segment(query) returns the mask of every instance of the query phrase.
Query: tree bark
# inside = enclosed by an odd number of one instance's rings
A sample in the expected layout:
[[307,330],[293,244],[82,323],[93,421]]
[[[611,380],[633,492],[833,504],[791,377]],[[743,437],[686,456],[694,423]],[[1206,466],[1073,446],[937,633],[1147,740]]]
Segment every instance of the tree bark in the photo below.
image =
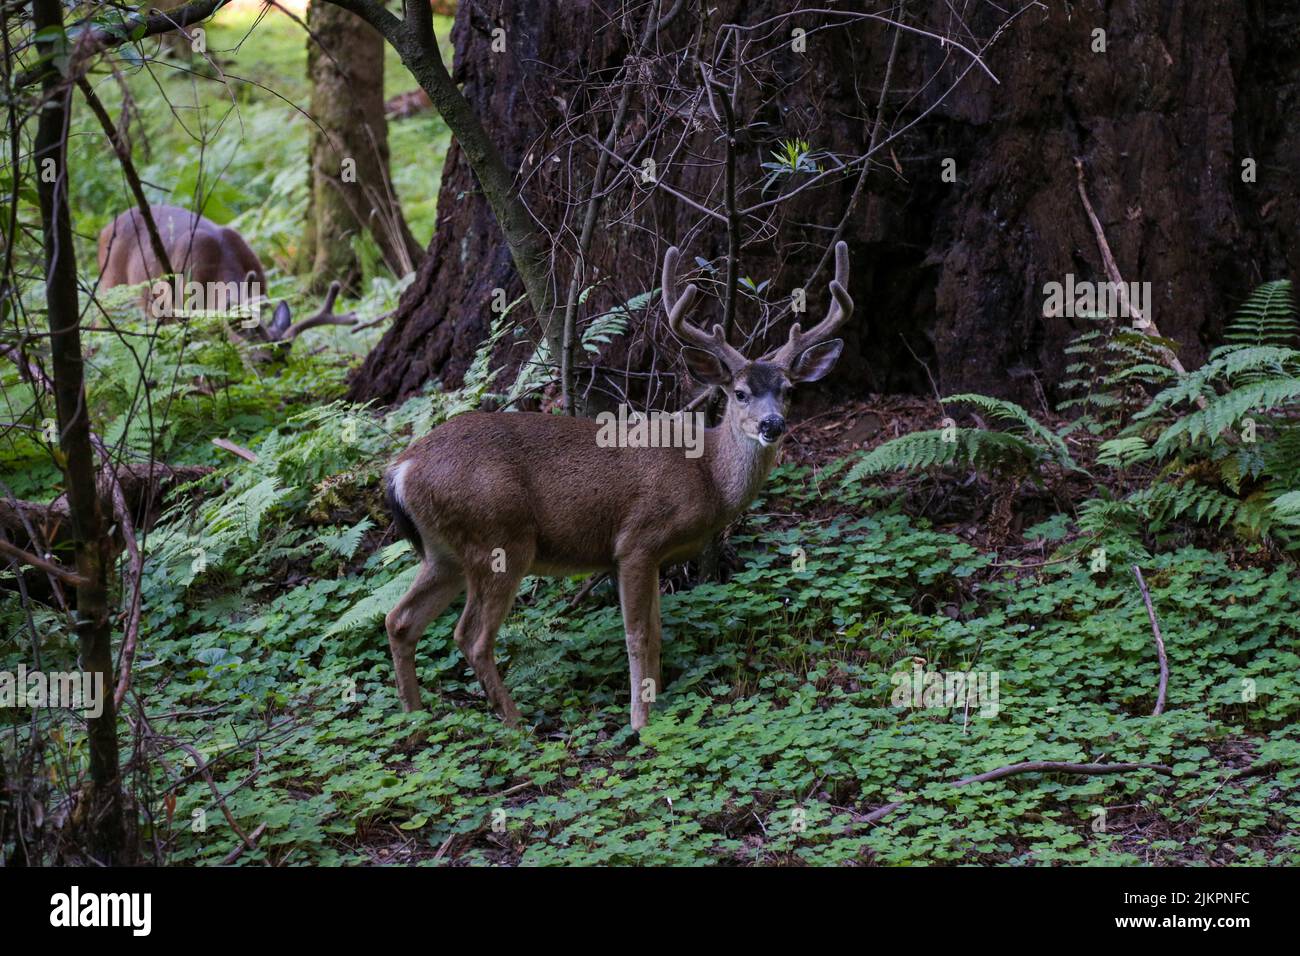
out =
[[390,175],[390,158],[383,97],[385,40],[381,34],[352,13],[325,0],[315,0],[308,8],[308,73],[312,88],[310,113],[316,123],[310,148],[309,200],[303,256],[312,291],[322,292],[336,279],[345,289],[356,293],[362,273],[351,241],[363,231],[370,231],[389,269],[400,277],[415,268],[423,260],[424,250],[411,233],[403,215]]
[[[1126,280],[1150,282],[1156,320],[1190,368],[1199,363],[1238,304],[1261,279],[1300,275],[1300,130],[1285,106],[1300,88],[1300,23],[1283,0],[1253,0],[1242,5],[1170,4],[1161,0],[1083,1],[1025,13],[986,54],[997,84],[976,69],[941,105],[878,155],[868,184],[844,229],[853,262],[852,296],[859,304],[841,361],[824,386],[834,392],[931,391],[930,373],[944,392],[973,391],[1034,401],[1036,378],[1049,390],[1065,377],[1063,348],[1086,320],[1043,317],[1044,285],[1073,273],[1078,280],[1107,281],[1095,239],[1076,193],[1075,156],[1083,157],[1096,210]],[[555,172],[576,165],[589,183],[592,166],[584,157],[548,164],[567,111],[582,108],[581,79],[617,71],[627,53],[626,39],[592,0],[540,5],[486,0],[460,6],[454,27],[455,71],[470,110],[490,123],[506,166],[527,177],[526,207],[551,229],[564,214]],[[436,235],[388,330],[351,382],[351,398],[395,401],[434,377],[458,385],[489,325],[486,301],[497,286],[511,299],[520,289],[491,204],[476,189],[463,149],[453,145],[444,168]],[[866,23],[809,34],[807,54],[784,53],[792,83],[768,109],[766,139],[741,139],[741,180],[752,179],[776,140],[802,135],[814,149],[855,156],[865,151],[892,37],[886,24]],[[609,281],[583,305],[589,315],[655,285],[656,260],[665,242],[691,240],[685,256],[718,259],[725,248],[725,232],[671,198],[655,195],[630,222],[610,218],[628,201],[611,195],[585,266]],[[784,294],[805,283],[853,194],[854,175],[796,198],[791,221],[776,238],[753,242],[747,225],[740,272]],[[886,105],[886,137],[914,117],[969,62],[930,38],[903,36]],[[678,354],[656,310],[646,311],[628,336],[603,352],[602,364],[641,372]],[[726,22],[754,23],[790,11],[784,0],[723,0],[709,7],[707,30]],[[638,94],[616,149],[627,156],[665,106]],[[945,7],[910,5],[909,24],[946,33]],[[1005,14],[986,4],[968,15],[974,32],[986,37]],[[692,154],[718,157],[715,127],[687,135]],[[671,46],[696,24],[701,4],[690,3],[672,27]],[[674,184],[704,187],[692,169],[666,171]],[[810,311],[825,301],[825,275],[808,289]],[[509,52],[491,51],[490,31],[504,28]],[[737,318],[742,327],[754,320],[742,295]],[[1243,181],[1244,159],[1254,159],[1257,181]],[[1107,52],[1093,52],[1096,29],[1105,30]],[[956,182],[942,179],[946,158],[955,163]],[[648,67],[647,84],[662,84],[666,74]],[[785,336],[785,326],[770,330],[768,345]],[[718,168],[698,173],[720,183]]]
[[[40,114],[33,152],[40,201],[45,260],[48,321],[50,331],[52,375],[60,436],[60,449],[78,572],[84,581],[76,587],[76,620],[81,666],[104,692],[100,716],[87,718],[91,785],[85,793],[86,848],[96,860],[110,865],[126,861],[125,828],[120,782],[116,714],[111,691],[114,686],[108,579],[112,561],[111,538],[96,485],[96,470],[85,391],[79,324],[78,285],[68,198],[69,174],[65,158],[72,83],[62,75],[48,59],[42,78],[43,107]],[[38,49],[47,56],[57,41],[51,35],[64,29],[60,0],[34,0],[34,20],[40,39]]]

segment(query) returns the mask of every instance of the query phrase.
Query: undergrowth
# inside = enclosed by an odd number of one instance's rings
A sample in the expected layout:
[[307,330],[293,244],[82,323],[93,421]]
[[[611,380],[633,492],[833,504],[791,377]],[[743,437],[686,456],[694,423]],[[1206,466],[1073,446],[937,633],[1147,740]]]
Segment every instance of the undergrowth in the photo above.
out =
[[[145,537],[142,627],[128,712],[137,731],[191,743],[212,779],[183,748],[149,760],[127,751],[141,840],[167,863],[219,864],[252,831],[261,835],[237,865],[414,862],[430,864],[1290,864],[1300,863],[1300,684],[1300,593],[1293,560],[1300,507],[1299,364],[1289,286],[1273,282],[1252,297],[1207,365],[1180,377],[1165,366],[1159,342],[1099,319],[1072,345],[1070,421],[1045,423],[1009,401],[965,394],[949,401],[981,417],[973,429],[949,422],[817,468],[781,466],[731,536],[737,569],[729,579],[663,595],[665,689],[639,739],[628,731],[626,651],[614,587],[606,582],[572,608],[579,580],[526,580],[497,650],[526,727],[508,730],[493,715],[451,636],[460,601],[428,628],[416,659],[428,711],[400,714],[382,619],[415,574],[415,556],[391,532],[378,487],[384,462],[444,418],[487,401],[507,406],[539,384],[534,364],[512,384],[495,381],[484,349],[458,392],[431,387],[399,407],[379,410],[342,402],[344,375],[371,339],[320,329],[271,376],[251,370],[228,339],[202,324],[146,329],[132,314],[129,290],[108,299],[109,317],[130,335],[92,337],[87,388],[95,429],[126,455],[216,468],[171,498],[171,508]],[[881,474],[896,470],[980,472],[1003,484],[1091,488],[1073,507],[1022,531],[1047,557],[1034,565],[1012,563],[906,511]],[[216,140],[211,156],[236,170],[207,207],[269,248],[282,293],[292,294],[293,221],[276,217],[303,193],[305,170],[278,162],[287,151],[305,156],[305,125],[276,127],[248,100],[242,153]],[[0,442],[0,476],[16,496],[50,500],[60,481],[37,397],[7,366],[0,373],[11,427]],[[30,798],[45,803],[53,827],[85,771],[85,728],[71,713],[44,709],[32,720],[5,720],[0,751],[9,760],[28,732],[46,735]],[[76,669],[76,640],[67,618],[5,590],[0,598],[0,668]],[[897,679],[916,672],[998,675],[996,713],[954,702],[919,708],[895,706]],[[1008,764],[1033,760],[1156,764],[1170,768],[1092,777],[1037,772],[955,789],[947,782]],[[1128,566],[1140,560],[1168,648],[1170,679],[1165,713],[1152,716],[1159,665],[1146,611]],[[114,211],[107,185],[79,176],[82,242]],[[645,294],[586,327],[584,348],[622,334]],[[374,314],[393,304],[398,284],[378,276],[363,307]],[[297,58],[284,37],[261,28],[249,38]],[[432,208],[405,204],[416,233],[432,228]],[[213,437],[247,447],[255,462],[216,449]],[[159,163],[189,146],[154,140]],[[875,823],[866,814],[896,800],[902,806]],[[302,84],[292,61],[276,89]],[[512,333],[504,312],[492,334]]]
[[[779,468],[760,503],[732,538],[742,568],[729,580],[664,596],[666,689],[639,741],[626,730],[626,663],[616,598],[607,584],[575,612],[567,609],[577,581],[528,580],[498,645],[507,681],[529,727],[509,731],[491,713],[451,636],[458,605],[428,628],[417,661],[430,710],[403,716],[398,709],[381,619],[415,572],[408,545],[393,542],[376,504],[377,466],[415,432],[430,427],[445,396],[422,396],[382,416],[336,403],[288,419],[254,445],[259,461],[225,466],[198,508],[180,507],[150,537],[145,626],[134,686],[148,713],[169,714],[165,733],[196,741],[230,813],[246,832],[265,824],[264,835],[240,865],[377,862],[569,864],[926,863],[1295,863],[1300,810],[1274,795],[1295,790],[1300,756],[1296,642],[1300,595],[1288,567],[1241,567],[1224,555],[1188,546],[1157,554],[1145,567],[1170,652],[1169,709],[1151,717],[1157,666],[1145,610],[1124,566],[1093,574],[1084,562],[1056,564],[1030,574],[994,567],[993,557],[890,506],[839,499],[836,486],[805,468]],[[183,753],[168,769],[153,766],[155,792],[176,794],[153,805],[145,836],[159,835],[172,863],[220,862],[238,839]],[[999,673],[1001,698],[996,717],[961,708],[892,707],[892,676],[920,665],[928,670]],[[1021,760],[1161,763],[1174,769],[1095,778],[1031,775],[955,790],[941,782]],[[45,666],[76,659],[71,636],[53,617],[43,622]],[[832,504],[833,519],[784,525],[766,514],[821,510]],[[868,810],[900,798],[904,807],[875,825],[862,821]],[[63,735],[67,763],[81,759],[79,734]],[[1270,772],[1227,783],[1233,770],[1270,765]],[[1055,521],[1026,534],[1055,537]]]

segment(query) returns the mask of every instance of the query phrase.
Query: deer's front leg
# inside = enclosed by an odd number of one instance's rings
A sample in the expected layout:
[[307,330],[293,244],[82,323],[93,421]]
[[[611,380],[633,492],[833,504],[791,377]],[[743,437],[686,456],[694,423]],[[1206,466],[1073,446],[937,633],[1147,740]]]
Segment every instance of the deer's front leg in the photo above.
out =
[[618,574],[620,597],[628,651],[631,689],[631,727],[638,732],[648,721],[650,706],[661,691],[659,597],[659,578],[657,562],[632,559],[620,564]]

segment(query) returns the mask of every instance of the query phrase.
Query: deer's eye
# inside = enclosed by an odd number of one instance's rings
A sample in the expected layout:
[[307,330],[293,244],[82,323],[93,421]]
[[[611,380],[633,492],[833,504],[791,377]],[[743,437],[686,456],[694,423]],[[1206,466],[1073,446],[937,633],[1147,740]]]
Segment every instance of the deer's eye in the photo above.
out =
[[734,394],[737,401],[743,404],[747,402],[749,397],[745,391],[741,389],[737,389]]

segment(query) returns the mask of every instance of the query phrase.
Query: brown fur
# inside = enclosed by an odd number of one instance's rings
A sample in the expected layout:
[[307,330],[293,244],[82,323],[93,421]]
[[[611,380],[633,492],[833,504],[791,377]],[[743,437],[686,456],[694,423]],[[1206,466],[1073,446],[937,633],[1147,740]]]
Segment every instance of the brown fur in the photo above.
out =
[[682,319],[696,293],[693,287],[678,298],[675,286],[676,249],[665,260],[665,304],[675,331],[701,346],[684,352],[695,377],[727,390],[727,411],[718,427],[704,431],[702,456],[690,459],[683,448],[600,447],[597,421],[536,413],[470,413],[452,419],[410,446],[389,469],[390,495],[400,528],[416,531],[424,560],[416,581],[385,619],[403,709],[419,709],[421,702],[413,657],[423,630],[464,590],[468,596],[454,636],[496,710],[512,725],[520,715],[495,668],[494,641],[524,576],[607,570],[617,571],[632,687],[631,725],[638,730],[648,721],[649,705],[662,687],[660,661],[659,572],[661,565],[690,558],[751,502],[777,459],[791,383],[822,378],[837,359],[843,342],[825,337],[852,312],[847,292],[847,253],[838,247],[834,305],[828,319],[799,341],[801,346],[769,361],[748,362],[717,332],[711,338]]
[[[186,209],[160,204],[149,206],[162,243],[174,268],[194,282],[243,282],[250,272],[264,291],[266,287],[264,271],[260,260],[237,231],[217,224]],[[98,260],[102,287],[109,288],[126,284],[136,284],[162,277],[165,271],[153,251],[140,211],[134,208],[119,215],[101,231],[98,240]]]

